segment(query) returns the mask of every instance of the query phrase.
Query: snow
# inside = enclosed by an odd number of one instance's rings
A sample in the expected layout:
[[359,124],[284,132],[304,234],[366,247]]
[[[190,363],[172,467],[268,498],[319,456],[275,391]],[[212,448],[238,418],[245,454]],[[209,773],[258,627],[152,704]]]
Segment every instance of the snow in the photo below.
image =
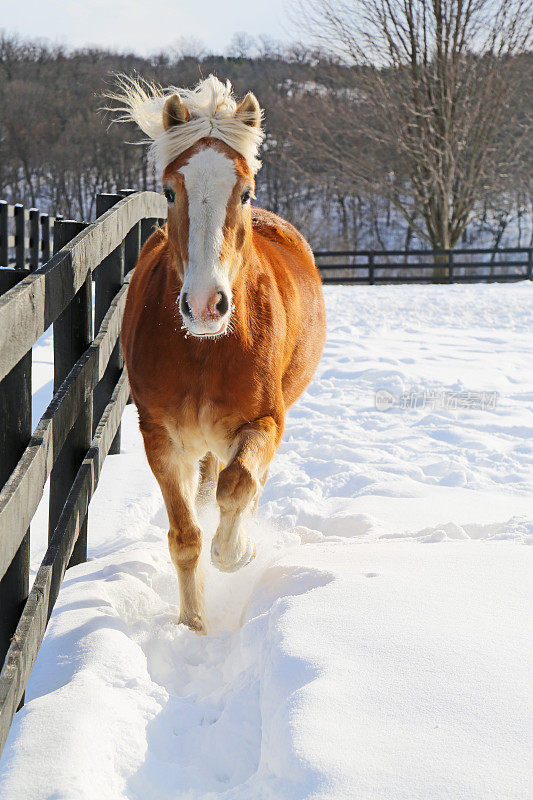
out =
[[[89,514],[90,561],[68,571],[27,690],[25,707],[17,714],[0,765],[1,800],[122,800],[288,800],[520,799],[526,797],[531,741],[527,706],[530,650],[525,601],[533,538],[532,467],[533,461],[532,284],[513,285],[325,287],[329,332],[324,357],[312,385],[289,414],[284,441],[275,459],[257,516],[248,526],[257,543],[257,558],[237,574],[220,574],[207,561],[216,522],[215,507],[203,511],[209,635],[201,638],[177,625],[177,581],[167,553],[165,514],[158,487],[147,466],[132,405],[124,410],[122,454],[107,458]],[[50,336],[34,349],[35,410],[38,415],[50,389]],[[42,502],[32,528],[33,570],[45,546],[46,500]],[[393,405],[384,412],[374,407],[376,391],[386,391]]]

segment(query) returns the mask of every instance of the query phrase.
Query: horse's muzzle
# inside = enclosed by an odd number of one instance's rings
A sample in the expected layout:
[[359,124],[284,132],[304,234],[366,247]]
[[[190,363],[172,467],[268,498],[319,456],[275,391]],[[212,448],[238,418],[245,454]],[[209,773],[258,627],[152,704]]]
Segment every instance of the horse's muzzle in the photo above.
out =
[[192,292],[182,290],[179,307],[185,326],[193,336],[218,336],[226,332],[230,313],[230,299],[226,291],[218,287],[208,293],[196,294]]

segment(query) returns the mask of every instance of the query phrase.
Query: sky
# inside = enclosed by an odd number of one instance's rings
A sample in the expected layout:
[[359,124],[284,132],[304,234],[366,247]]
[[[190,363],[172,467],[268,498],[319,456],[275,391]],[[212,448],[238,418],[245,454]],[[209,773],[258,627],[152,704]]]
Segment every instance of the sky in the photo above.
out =
[[285,43],[298,39],[298,33],[290,22],[287,10],[291,0],[223,0],[199,0],[185,3],[180,0],[45,0],[26,0],[22,3],[11,0],[0,0],[0,27],[11,33],[15,32],[25,38],[43,37],[70,47],[93,45],[116,48],[122,51],[134,51],[143,55],[161,51],[176,44],[180,39],[196,39],[201,41],[209,52],[225,53],[234,33],[245,32],[254,37],[263,35]]

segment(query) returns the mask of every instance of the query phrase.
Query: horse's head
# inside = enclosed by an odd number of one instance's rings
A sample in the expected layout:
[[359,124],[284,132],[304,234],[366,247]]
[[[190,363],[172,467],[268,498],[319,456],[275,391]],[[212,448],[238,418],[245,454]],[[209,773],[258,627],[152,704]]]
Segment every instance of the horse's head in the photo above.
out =
[[[232,310],[232,286],[246,256],[251,242],[251,216],[250,201],[254,194],[254,174],[246,158],[219,138],[208,136],[200,139],[166,167],[163,174],[163,186],[168,205],[168,236],[176,255],[176,264],[182,283],[179,307],[185,325],[194,336],[214,336],[226,333]],[[163,111],[163,122],[166,131],[189,123],[189,112],[179,96],[175,94],[167,99]],[[259,106],[254,96],[249,94],[237,108],[232,119],[233,124],[241,122],[244,136],[247,126],[259,127],[261,120]]]
[[138,82],[127,83],[122,98],[128,118],[134,119],[153,140],[151,151],[156,163],[163,173],[163,188],[168,204],[168,239],[175,255],[177,278],[181,283],[179,310],[188,331],[197,337],[215,337],[227,332],[233,305],[232,288],[251,246],[251,217],[250,200],[254,195],[254,176],[260,165],[257,154],[263,135],[261,128],[261,112],[256,97],[249,93],[238,106],[229,86],[210,76],[193,90],[173,89],[162,92],[150,87],[149,94]]

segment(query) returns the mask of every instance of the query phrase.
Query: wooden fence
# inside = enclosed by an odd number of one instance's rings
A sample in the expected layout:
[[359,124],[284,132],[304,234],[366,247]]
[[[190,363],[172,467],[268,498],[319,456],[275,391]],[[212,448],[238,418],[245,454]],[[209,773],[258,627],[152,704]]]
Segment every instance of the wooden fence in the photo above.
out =
[[[445,250],[371,250],[315,251],[314,255],[324,283],[342,284],[347,283],[379,284],[383,283],[502,282],[533,279],[533,247],[517,247],[513,248],[477,248]],[[0,267],[13,266],[19,269],[33,269],[49,260],[53,244],[54,221],[64,219],[59,215],[55,217],[41,213],[37,208],[25,209],[22,204],[10,205],[0,200]]]
[[[106,454],[120,451],[120,417],[130,394],[118,341],[129,276],[137,261],[140,247],[153,229],[166,217],[166,202],[158,193],[97,196],[97,219],[93,224],[54,220],[54,256],[46,260],[46,247],[42,251],[45,263],[36,269],[35,240],[29,239],[33,252],[32,269],[0,268],[0,496],[0,665],[0,753],[4,746],[13,717],[23,700],[24,692],[67,567],[87,560],[87,512]],[[31,348],[52,323],[54,332],[54,396],[32,434],[31,425]],[[48,547],[30,592],[29,588],[29,527],[50,476]],[[93,336],[92,280],[94,285],[94,332]],[[22,256],[19,265],[27,266]]]
[[64,219],[60,214],[55,217],[41,212],[35,208],[26,209],[22,204],[9,205],[4,201],[0,201],[0,267],[6,267],[13,266],[19,269],[35,269],[49,260],[53,249],[54,222]]
[[432,283],[505,282],[533,279],[533,248],[529,247],[496,249],[480,248],[445,250],[413,250],[407,251],[395,250],[315,251],[315,258],[324,282],[338,284]]

